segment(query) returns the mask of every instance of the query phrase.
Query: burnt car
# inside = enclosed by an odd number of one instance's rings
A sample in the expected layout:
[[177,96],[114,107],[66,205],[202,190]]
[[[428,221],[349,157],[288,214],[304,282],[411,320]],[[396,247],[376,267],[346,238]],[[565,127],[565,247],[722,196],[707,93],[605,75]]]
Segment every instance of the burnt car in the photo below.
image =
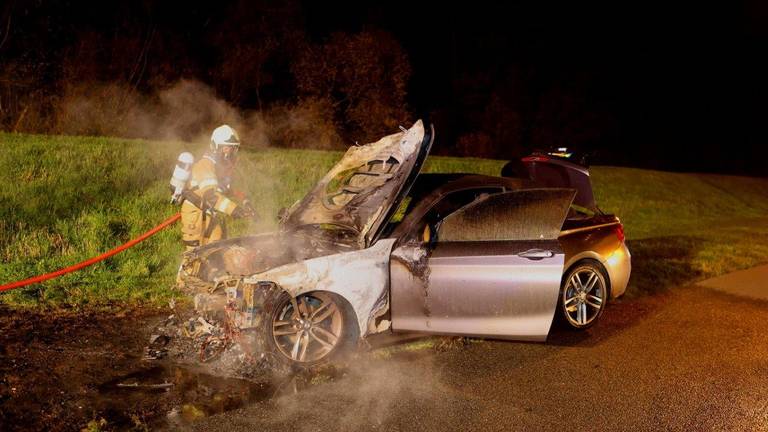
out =
[[[367,145],[352,147],[306,196],[283,215],[277,232],[222,241],[185,253],[179,274],[185,289],[195,296],[195,307],[202,313],[223,313],[230,326],[256,340],[251,349],[270,352],[286,362],[305,364],[321,363],[365,336],[383,332],[419,332],[544,342],[556,316],[575,330],[587,328],[598,320],[609,300],[623,294],[629,277],[630,259],[618,217],[603,214],[594,204],[586,168],[542,156],[525,161],[529,173],[516,178],[461,174],[418,174],[433,142],[434,130],[418,121],[412,127]],[[541,174],[554,170],[556,175]]]

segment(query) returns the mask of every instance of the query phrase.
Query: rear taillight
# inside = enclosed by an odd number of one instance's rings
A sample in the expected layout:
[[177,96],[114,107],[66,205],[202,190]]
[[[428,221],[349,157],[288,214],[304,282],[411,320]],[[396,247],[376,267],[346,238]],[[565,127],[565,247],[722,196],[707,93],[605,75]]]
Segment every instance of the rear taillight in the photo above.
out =
[[615,232],[619,241],[623,242],[625,239],[625,235],[623,225],[619,224],[615,227]]

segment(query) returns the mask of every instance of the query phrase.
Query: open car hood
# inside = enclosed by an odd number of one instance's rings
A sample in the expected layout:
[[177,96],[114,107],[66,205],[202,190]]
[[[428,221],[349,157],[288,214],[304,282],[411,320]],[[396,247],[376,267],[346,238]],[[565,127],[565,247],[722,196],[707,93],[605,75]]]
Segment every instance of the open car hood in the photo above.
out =
[[302,226],[313,225],[335,229],[342,227],[354,231],[359,247],[366,247],[373,243],[378,236],[380,227],[392,214],[415,180],[430,150],[434,135],[432,127],[427,128],[420,119],[410,129],[384,137],[375,143],[350,147],[343,157],[289,213],[282,224],[283,230],[291,230]]

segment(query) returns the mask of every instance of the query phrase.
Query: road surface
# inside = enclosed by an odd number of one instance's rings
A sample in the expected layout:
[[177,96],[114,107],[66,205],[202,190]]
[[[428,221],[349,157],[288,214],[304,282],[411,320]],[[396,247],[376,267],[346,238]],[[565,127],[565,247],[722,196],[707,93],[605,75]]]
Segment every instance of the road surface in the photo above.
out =
[[[286,430],[307,431],[364,430],[408,431],[577,430],[768,430],[768,301],[731,294],[698,285],[657,295],[614,302],[604,314],[601,323],[584,333],[555,330],[547,344],[484,341],[442,350],[429,349],[396,353],[385,359],[368,357],[350,366],[341,378],[311,386],[305,391],[257,403],[191,423],[194,430],[207,431]],[[768,266],[754,274],[768,282]]]

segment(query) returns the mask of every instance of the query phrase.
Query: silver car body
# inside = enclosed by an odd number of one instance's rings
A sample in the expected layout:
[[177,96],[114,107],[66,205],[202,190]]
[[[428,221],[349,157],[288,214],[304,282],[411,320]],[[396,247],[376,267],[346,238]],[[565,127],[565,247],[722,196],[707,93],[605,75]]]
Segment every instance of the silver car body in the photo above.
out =
[[[313,291],[332,292],[346,299],[355,311],[361,336],[387,329],[389,325],[376,325],[376,320],[391,309],[391,324],[394,331],[414,331],[538,341],[545,340],[554,315],[563,270],[564,256],[557,239],[564,218],[573,196],[573,191],[560,189],[513,191],[489,196],[469,204],[446,218],[439,230],[444,240],[435,244],[423,242],[406,242],[393,251],[394,239],[382,239],[366,249],[316,258],[290,264],[247,277],[245,283],[273,282],[294,297]],[[511,210],[504,219],[498,214],[499,208]],[[476,232],[465,226],[469,222],[482,229]]]
[[[364,146],[350,148],[339,163],[283,219],[280,233],[230,240],[188,253],[179,274],[194,282],[202,279],[218,284],[236,280],[235,287],[273,285],[294,297],[317,291],[333,293],[346,300],[354,311],[360,337],[387,330],[412,331],[536,341],[545,341],[555,315],[563,272],[575,256],[568,251],[583,246],[578,235],[567,241],[560,229],[575,195],[574,189],[525,187],[522,181],[488,177],[500,193],[485,193],[442,215],[434,226],[419,223],[430,207],[426,202],[407,216],[397,235],[382,235],[387,223],[391,222],[418,174],[432,144],[433,131],[418,121],[409,129]],[[320,247],[311,237],[295,234],[305,228],[346,232],[345,241]],[[609,258],[600,257],[610,275],[626,287],[628,252],[613,269]],[[422,229],[435,234],[429,239],[422,238]],[[203,261],[203,271],[193,263]]]

